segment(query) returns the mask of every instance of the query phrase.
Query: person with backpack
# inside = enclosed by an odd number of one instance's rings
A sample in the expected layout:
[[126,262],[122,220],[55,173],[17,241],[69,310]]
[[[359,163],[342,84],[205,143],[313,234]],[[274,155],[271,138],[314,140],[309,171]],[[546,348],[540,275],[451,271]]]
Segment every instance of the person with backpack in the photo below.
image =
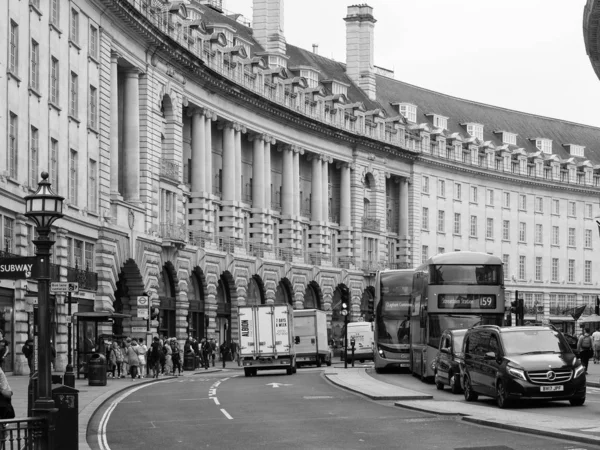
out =
[[30,371],[31,376],[34,372],[33,356],[34,356],[33,340],[30,338],[28,338],[22,347],[22,352],[25,357],[26,357]]
[[590,334],[590,329],[586,327],[583,334],[579,338],[577,346],[581,361],[585,369],[585,373],[587,374],[589,361],[593,354],[593,343],[592,338]]
[[209,363],[211,352],[211,346],[209,342],[204,338],[202,340],[200,349],[202,357],[202,364],[206,370],[208,369],[210,362]]
[[149,354],[148,362],[152,371],[153,378],[157,378],[159,377],[161,361],[162,348],[161,347],[159,337],[155,336],[148,352]]
[[229,346],[225,340],[220,346],[219,349],[223,368],[227,367],[226,366],[226,361],[228,358],[230,354],[230,350]]

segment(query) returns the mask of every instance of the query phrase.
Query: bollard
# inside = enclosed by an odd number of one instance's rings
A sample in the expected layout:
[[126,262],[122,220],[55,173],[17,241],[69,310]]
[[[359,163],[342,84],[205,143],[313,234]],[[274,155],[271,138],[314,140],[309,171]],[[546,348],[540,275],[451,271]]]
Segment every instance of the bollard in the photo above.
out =
[[78,417],[79,410],[78,405],[78,395],[79,391],[70,387],[61,385],[52,390],[52,395],[57,411],[55,415],[55,436],[54,438],[56,450],[77,450],[79,442]]

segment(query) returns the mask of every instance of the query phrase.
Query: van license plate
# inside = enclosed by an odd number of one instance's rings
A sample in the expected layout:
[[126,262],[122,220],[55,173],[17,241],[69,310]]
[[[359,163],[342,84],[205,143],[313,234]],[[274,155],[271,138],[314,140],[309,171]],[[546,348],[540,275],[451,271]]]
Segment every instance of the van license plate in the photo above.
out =
[[564,391],[564,386],[562,385],[557,385],[553,386],[541,386],[541,392],[547,392],[560,391]]

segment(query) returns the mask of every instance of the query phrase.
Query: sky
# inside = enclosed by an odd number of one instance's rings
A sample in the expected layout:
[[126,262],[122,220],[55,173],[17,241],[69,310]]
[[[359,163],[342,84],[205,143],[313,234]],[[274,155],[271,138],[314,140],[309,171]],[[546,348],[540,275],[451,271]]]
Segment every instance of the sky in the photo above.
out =
[[[345,17],[349,5],[366,3],[372,7],[375,20],[375,66],[393,70],[395,79],[449,95],[510,109],[600,127],[600,81],[596,76],[585,50],[582,27],[583,13],[586,0],[339,0],[286,0],[284,7],[284,32],[287,43],[309,50],[317,43],[320,55],[345,63]],[[228,11],[240,13],[252,21],[252,0],[223,0],[223,7]]]

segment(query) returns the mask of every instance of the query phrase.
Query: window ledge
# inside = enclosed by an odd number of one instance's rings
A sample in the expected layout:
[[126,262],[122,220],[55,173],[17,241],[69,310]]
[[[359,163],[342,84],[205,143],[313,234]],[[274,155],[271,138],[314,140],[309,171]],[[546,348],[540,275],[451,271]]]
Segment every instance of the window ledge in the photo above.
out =
[[40,21],[43,14],[38,7],[38,6],[34,4],[30,1],[29,3],[30,9],[30,11],[33,11],[37,13]]
[[462,203],[462,200],[460,199],[454,199],[453,198],[454,202]]
[[88,129],[88,133],[92,133],[96,135],[99,135],[99,131],[94,127],[88,126],[87,129]]
[[544,214],[543,211],[535,211],[534,213],[538,215],[542,215]]
[[73,121],[77,123],[78,124],[80,124],[80,120],[74,116],[70,114],[69,113],[68,117],[70,121]]
[[539,246],[543,246],[544,244],[540,242],[536,242],[535,244],[534,242],[534,245]]
[[92,55],[88,55],[88,61],[93,62],[97,65],[101,64],[100,63],[97,57]]
[[510,206],[502,206],[502,209],[506,210],[510,210],[511,209]]
[[439,231],[438,229],[437,234],[438,235],[440,235],[445,236],[446,234],[446,232],[444,231]]
[[77,49],[78,53],[81,51],[81,46],[71,38],[69,40],[69,44]]
[[478,202],[470,201],[469,204],[476,205],[478,206]]
[[7,76],[8,74],[9,78],[13,78],[17,83],[18,87],[19,86],[22,80],[21,79],[13,70],[9,69],[7,69]]
[[50,29],[52,29],[58,33],[60,38],[63,32],[62,31],[55,23],[51,22],[49,24]]
[[511,242],[510,239],[504,239],[503,237],[502,242],[506,243],[510,243]]
[[462,234],[458,233],[453,233],[453,236],[458,237],[462,237]]
[[489,241],[494,242],[494,238],[492,237],[486,237],[486,241]]
[[472,236],[472,235],[468,237],[471,239],[479,240],[478,239],[478,237],[476,236]]
[[31,95],[33,95],[37,97],[38,98],[38,102],[41,100],[42,94],[36,89],[30,86],[29,89],[30,96]]
[[560,248],[560,245],[558,244],[551,244],[551,247]]
[[48,104],[51,108],[55,109],[59,114],[60,116],[60,113],[62,110],[56,103],[49,101]]

